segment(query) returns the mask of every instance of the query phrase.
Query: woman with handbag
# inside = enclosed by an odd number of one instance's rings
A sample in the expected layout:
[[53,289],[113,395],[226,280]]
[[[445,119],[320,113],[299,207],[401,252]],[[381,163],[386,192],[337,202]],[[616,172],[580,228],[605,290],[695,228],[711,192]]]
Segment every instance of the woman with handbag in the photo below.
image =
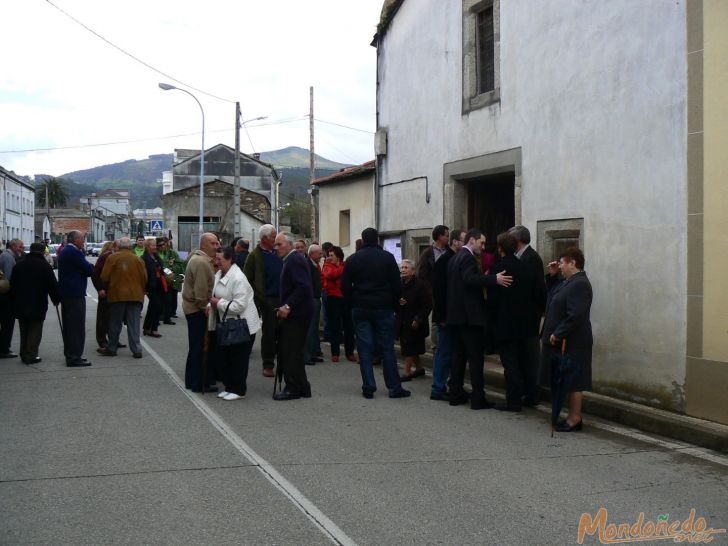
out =
[[217,256],[219,269],[216,274],[210,306],[218,320],[216,331],[217,356],[224,386],[218,397],[230,402],[244,398],[246,393],[249,359],[256,333],[262,327],[254,301],[254,292],[247,278],[235,263],[235,253],[233,247],[226,247]]
[[[565,420],[555,429],[559,432],[576,432],[582,429],[582,409],[583,391],[592,391],[592,371],[591,367],[593,338],[590,317],[590,310],[593,296],[592,287],[584,270],[585,260],[583,252],[574,246],[561,253],[559,261],[548,263],[547,287],[550,286],[541,337],[542,346],[541,357],[541,385],[547,387],[551,386],[554,361],[564,340],[570,358],[578,371],[570,379],[570,384],[563,387],[568,391],[569,414]],[[557,276],[560,270],[561,276]]]
[[147,272],[147,280],[146,291],[149,302],[143,324],[143,334],[149,336],[157,338],[163,337],[158,331],[165,295],[167,291],[166,279],[163,272],[163,265],[160,258],[157,253],[156,239],[150,239],[145,242],[145,248],[142,256]]

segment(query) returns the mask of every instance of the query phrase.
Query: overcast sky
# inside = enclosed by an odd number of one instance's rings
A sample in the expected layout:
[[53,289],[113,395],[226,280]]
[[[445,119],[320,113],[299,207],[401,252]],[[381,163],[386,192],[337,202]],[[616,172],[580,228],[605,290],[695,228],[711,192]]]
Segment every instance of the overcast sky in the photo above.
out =
[[[118,3],[105,0],[51,0],[56,5],[111,42],[163,72],[201,90],[240,103],[244,120],[266,115],[267,119],[247,124],[254,149],[258,152],[292,146],[309,147],[308,119],[275,123],[309,114],[309,85],[315,87],[315,118],[371,131],[375,129],[376,50],[369,45],[379,18],[381,0],[205,0],[126,0]],[[117,51],[44,0],[4,0],[0,2],[2,69],[0,77],[0,151],[51,148],[144,139],[149,141],[110,146],[36,152],[0,153],[0,165],[21,175],[48,174],[57,175],[94,166],[200,146],[201,116],[195,100],[180,91],[162,91],[157,84],[164,81],[183,87]],[[315,151],[326,158],[347,163],[361,163],[373,158],[373,135],[317,122]],[[235,105],[192,91],[203,105],[206,117],[206,149],[220,141],[234,146]],[[243,153],[253,151],[244,132],[240,143]],[[195,135],[172,138],[157,138],[188,133]]]

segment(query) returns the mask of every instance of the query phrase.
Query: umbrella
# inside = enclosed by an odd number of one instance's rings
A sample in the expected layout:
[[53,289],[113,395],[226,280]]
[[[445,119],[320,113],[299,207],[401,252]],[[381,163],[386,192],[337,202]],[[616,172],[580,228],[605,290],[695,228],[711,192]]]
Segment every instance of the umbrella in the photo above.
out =
[[551,381],[552,407],[551,422],[551,435],[552,437],[557,424],[560,413],[573,381],[579,370],[578,364],[572,360],[566,351],[566,340],[564,339],[561,346],[561,352],[554,355],[551,361],[552,368]]

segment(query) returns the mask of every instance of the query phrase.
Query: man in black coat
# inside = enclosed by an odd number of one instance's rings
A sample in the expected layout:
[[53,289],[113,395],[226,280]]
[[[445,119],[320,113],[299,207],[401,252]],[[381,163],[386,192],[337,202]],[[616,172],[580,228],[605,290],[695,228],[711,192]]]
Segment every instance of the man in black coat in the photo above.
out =
[[446,321],[448,294],[447,296],[447,270],[449,262],[464,244],[465,230],[455,229],[450,234],[450,246],[446,248],[445,253],[439,257],[435,263],[432,275],[432,293],[433,299],[432,322],[436,326],[438,342],[434,356],[432,374],[433,378],[430,399],[447,401],[446,385],[450,371],[453,351],[453,339],[452,328],[448,326]]
[[501,258],[493,267],[494,274],[507,270],[513,281],[509,288],[498,286],[488,289],[488,304],[494,312],[495,325],[494,334],[504,371],[506,383],[506,403],[497,405],[496,410],[520,412],[529,365],[529,358],[527,341],[531,319],[532,280],[528,266],[514,255],[518,244],[516,238],[508,233],[501,233],[497,239],[497,249]]
[[517,239],[517,249],[514,255],[526,265],[530,276],[531,287],[530,304],[530,316],[527,341],[528,353],[528,365],[525,371],[524,382],[524,393],[523,405],[534,406],[538,403],[538,386],[540,350],[539,332],[546,305],[547,291],[544,279],[544,264],[538,253],[530,246],[531,238],[529,230],[523,226],[519,225],[510,229],[509,233]]
[[57,306],[60,302],[58,283],[51,267],[45,259],[44,254],[45,246],[41,243],[32,243],[27,258],[18,262],[14,269],[11,281],[11,294],[15,316],[18,320],[20,331],[20,358],[24,364],[35,364],[42,361],[38,356],[38,350],[42,337],[43,325],[48,307],[48,297]]
[[314,365],[318,362],[323,362],[323,358],[318,356],[321,350],[319,335],[319,329],[321,306],[322,282],[320,261],[323,254],[321,247],[317,244],[312,244],[308,249],[307,261],[310,269],[313,293],[314,307],[314,317],[310,324],[305,342],[304,361],[306,365]]
[[278,364],[282,369],[285,380],[285,390],[274,395],[274,400],[283,401],[311,397],[311,388],[307,378],[304,362],[304,346],[308,329],[314,315],[314,307],[311,271],[306,257],[295,251],[292,234],[283,232],[276,236],[274,246],[278,255],[284,261],[280,281],[280,306],[277,311],[277,317],[280,321],[278,343]]
[[509,286],[512,280],[505,270],[495,275],[483,275],[478,268],[478,262],[485,246],[485,237],[479,229],[470,229],[466,235],[466,243],[450,261],[448,267],[447,291],[448,295],[446,321],[448,325],[454,327],[454,352],[449,383],[449,404],[453,406],[463,404],[467,401],[467,396],[463,388],[465,365],[469,365],[472,388],[471,409],[477,410],[490,408],[495,405],[485,399],[483,370],[484,360],[484,330],[488,323],[488,316],[482,288],[495,285]]
[[401,288],[400,272],[393,255],[382,249],[378,244],[378,231],[373,228],[366,228],[362,233],[363,247],[348,258],[342,278],[342,289],[345,299],[351,304],[362,382],[362,395],[368,399],[373,398],[376,386],[373,370],[373,359],[381,354],[385,382],[390,398],[404,398],[410,396],[410,391],[402,388],[394,347],[394,322],[395,310],[399,303]]

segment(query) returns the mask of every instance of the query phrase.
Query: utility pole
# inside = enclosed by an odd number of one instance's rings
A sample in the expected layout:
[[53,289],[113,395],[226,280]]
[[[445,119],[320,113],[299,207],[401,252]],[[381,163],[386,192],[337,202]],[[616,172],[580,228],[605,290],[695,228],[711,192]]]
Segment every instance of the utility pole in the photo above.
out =
[[235,151],[234,174],[234,237],[242,236],[241,227],[241,214],[240,191],[240,137],[241,117],[240,106],[239,102],[236,102],[235,127]]
[[310,112],[309,116],[310,144],[310,164],[309,168],[310,172],[310,189],[309,187],[311,210],[311,240],[317,240],[316,225],[316,214],[315,199],[313,190],[314,186],[313,183],[315,179],[315,164],[314,141],[314,90],[313,86],[310,86]]

